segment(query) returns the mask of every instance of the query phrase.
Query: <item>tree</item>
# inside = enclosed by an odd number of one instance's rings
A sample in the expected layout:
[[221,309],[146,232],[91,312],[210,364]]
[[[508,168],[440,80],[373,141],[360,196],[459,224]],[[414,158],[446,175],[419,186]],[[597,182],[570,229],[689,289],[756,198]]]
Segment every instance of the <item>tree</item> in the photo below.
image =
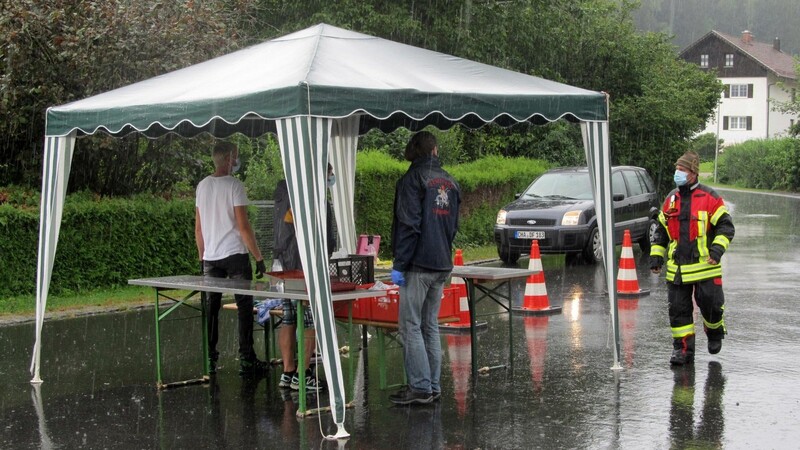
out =
[[[25,166],[41,146],[44,107],[83,97],[212,57],[239,46],[281,35],[321,22],[597,91],[609,92],[613,161],[645,166],[660,179],[671,173],[672,163],[714,110],[721,88],[714,78],[678,60],[666,34],[637,34],[631,15],[635,4],[628,0],[537,0],[487,1],[404,0],[393,2],[358,0],[284,2],[277,0],[214,0],[202,3],[119,0],[70,3],[22,0],[0,12],[0,23],[7,32],[0,55],[9,69],[3,76],[3,112],[14,118],[0,130],[12,138],[0,147],[0,174],[37,185],[39,165]],[[141,144],[137,137],[121,143],[92,139],[88,149],[76,155],[76,165],[84,157],[116,178],[94,179],[95,174],[82,174],[79,185],[112,193],[166,187],[145,184],[163,167],[165,176],[196,178],[197,148],[203,148],[202,141],[186,146],[166,140]],[[523,124],[506,129],[491,126],[476,130],[455,129],[442,136],[462,151],[450,153],[457,163],[496,153],[518,156],[544,157],[559,165],[583,163],[579,128],[560,124],[541,128]],[[365,143],[397,152],[398,137],[368,136]],[[148,161],[150,172],[133,170]],[[21,28],[28,31],[18,35],[10,32]],[[126,184],[111,182],[122,178],[131,182]]]
[[[238,44],[240,27],[249,20],[248,5],[256,2],[247,0],[228,2],[223,0],[166,2],[127,0],[52,1],[38,0],[16,0],[4,3],[0,11],[0,93],[0,136],[0,178],[3,182],[37,186],[40,172],[45,110],[48,106],[66,103],[177,69],[227,52]],[[76,148],[73,167],[78,167],[91,161],[92,173],[73,173],[72,188],[86,188],[105,193],[127,193],[149,188],[158,189],[164,186],[148,184],[154,177],[176,170],[176,166],[191,167],[199,164],[192,145],[176,144],[170,139],[142,142],[135,136],[113,142],[101,136],[84,139]]]
[[[790,100],[785,102],[775,102],[775,109],[785,114],[792,114],[797,116],[797,118],[789,129],[789,135],[796,137],[800,137],[800,97],[797,96],[796,91],[797,91],[796,82],[794,87],[790,87],[783,83],[779,83],[779,87],[786,92],[790,93]],[[795,58],[795,74],[800,74],[800,58]]]

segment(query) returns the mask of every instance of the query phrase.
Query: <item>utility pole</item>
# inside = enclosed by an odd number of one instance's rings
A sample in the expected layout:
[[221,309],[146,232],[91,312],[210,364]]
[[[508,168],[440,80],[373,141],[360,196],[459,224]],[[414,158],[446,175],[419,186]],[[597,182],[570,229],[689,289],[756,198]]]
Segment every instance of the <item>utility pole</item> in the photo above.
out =
[[715,147],[714,170],[714,183],[717,183],[717,169],[718,165],[719,145],[719,139],[721,116],[721,100],[717,108],[717,124],[715,138]]

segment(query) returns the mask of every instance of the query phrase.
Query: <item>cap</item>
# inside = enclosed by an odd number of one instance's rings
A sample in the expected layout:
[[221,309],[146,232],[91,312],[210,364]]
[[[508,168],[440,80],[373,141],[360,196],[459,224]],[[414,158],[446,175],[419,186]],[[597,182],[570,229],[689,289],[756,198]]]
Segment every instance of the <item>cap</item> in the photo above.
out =
[[699,166],[700,162],[698,154],[693,151],[688,151],[676,160],[676,165],[684,168],[696,174],[699,174]]

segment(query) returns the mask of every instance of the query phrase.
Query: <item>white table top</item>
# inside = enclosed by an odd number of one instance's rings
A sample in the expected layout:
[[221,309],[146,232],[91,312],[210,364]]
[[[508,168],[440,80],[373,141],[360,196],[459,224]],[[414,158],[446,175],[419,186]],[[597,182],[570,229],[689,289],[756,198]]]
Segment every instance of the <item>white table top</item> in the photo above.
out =
[[[128,280],[128,284],[167,289],[175,289],[245,295],[250,295],[260,298],[283,298],[297,300],[309,300],[309,294],[304,291],[280,291],[278,285],[268,277],[263,280],[240,280],[199,276],[182,275],[174,276],[136,279]],[[362,298],[384,295],[386,291],[382,290],[357,289],[351,291],[333,292],[332,301],[352,300]]]
[[474,280],[496,281],[520,278],[524,278],[536,273],[536,271],[527,269],[499,267],[473,266],[454,266],[451,275],[456,277],[467,278]]

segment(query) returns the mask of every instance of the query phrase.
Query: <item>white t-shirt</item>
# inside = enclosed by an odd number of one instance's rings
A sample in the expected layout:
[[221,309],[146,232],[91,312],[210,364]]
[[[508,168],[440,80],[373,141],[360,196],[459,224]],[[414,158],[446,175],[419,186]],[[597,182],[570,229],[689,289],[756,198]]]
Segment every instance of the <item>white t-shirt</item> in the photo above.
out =
[[203,260],[216,261],[235,254],[248,253],[238,229],[234,211],[234,206],[247,206],[248,202],[243,183],[237,179],[231,176],[216,177],[208,176],[199,183],[196,192],[196,206],[199,210],[204,246]]

